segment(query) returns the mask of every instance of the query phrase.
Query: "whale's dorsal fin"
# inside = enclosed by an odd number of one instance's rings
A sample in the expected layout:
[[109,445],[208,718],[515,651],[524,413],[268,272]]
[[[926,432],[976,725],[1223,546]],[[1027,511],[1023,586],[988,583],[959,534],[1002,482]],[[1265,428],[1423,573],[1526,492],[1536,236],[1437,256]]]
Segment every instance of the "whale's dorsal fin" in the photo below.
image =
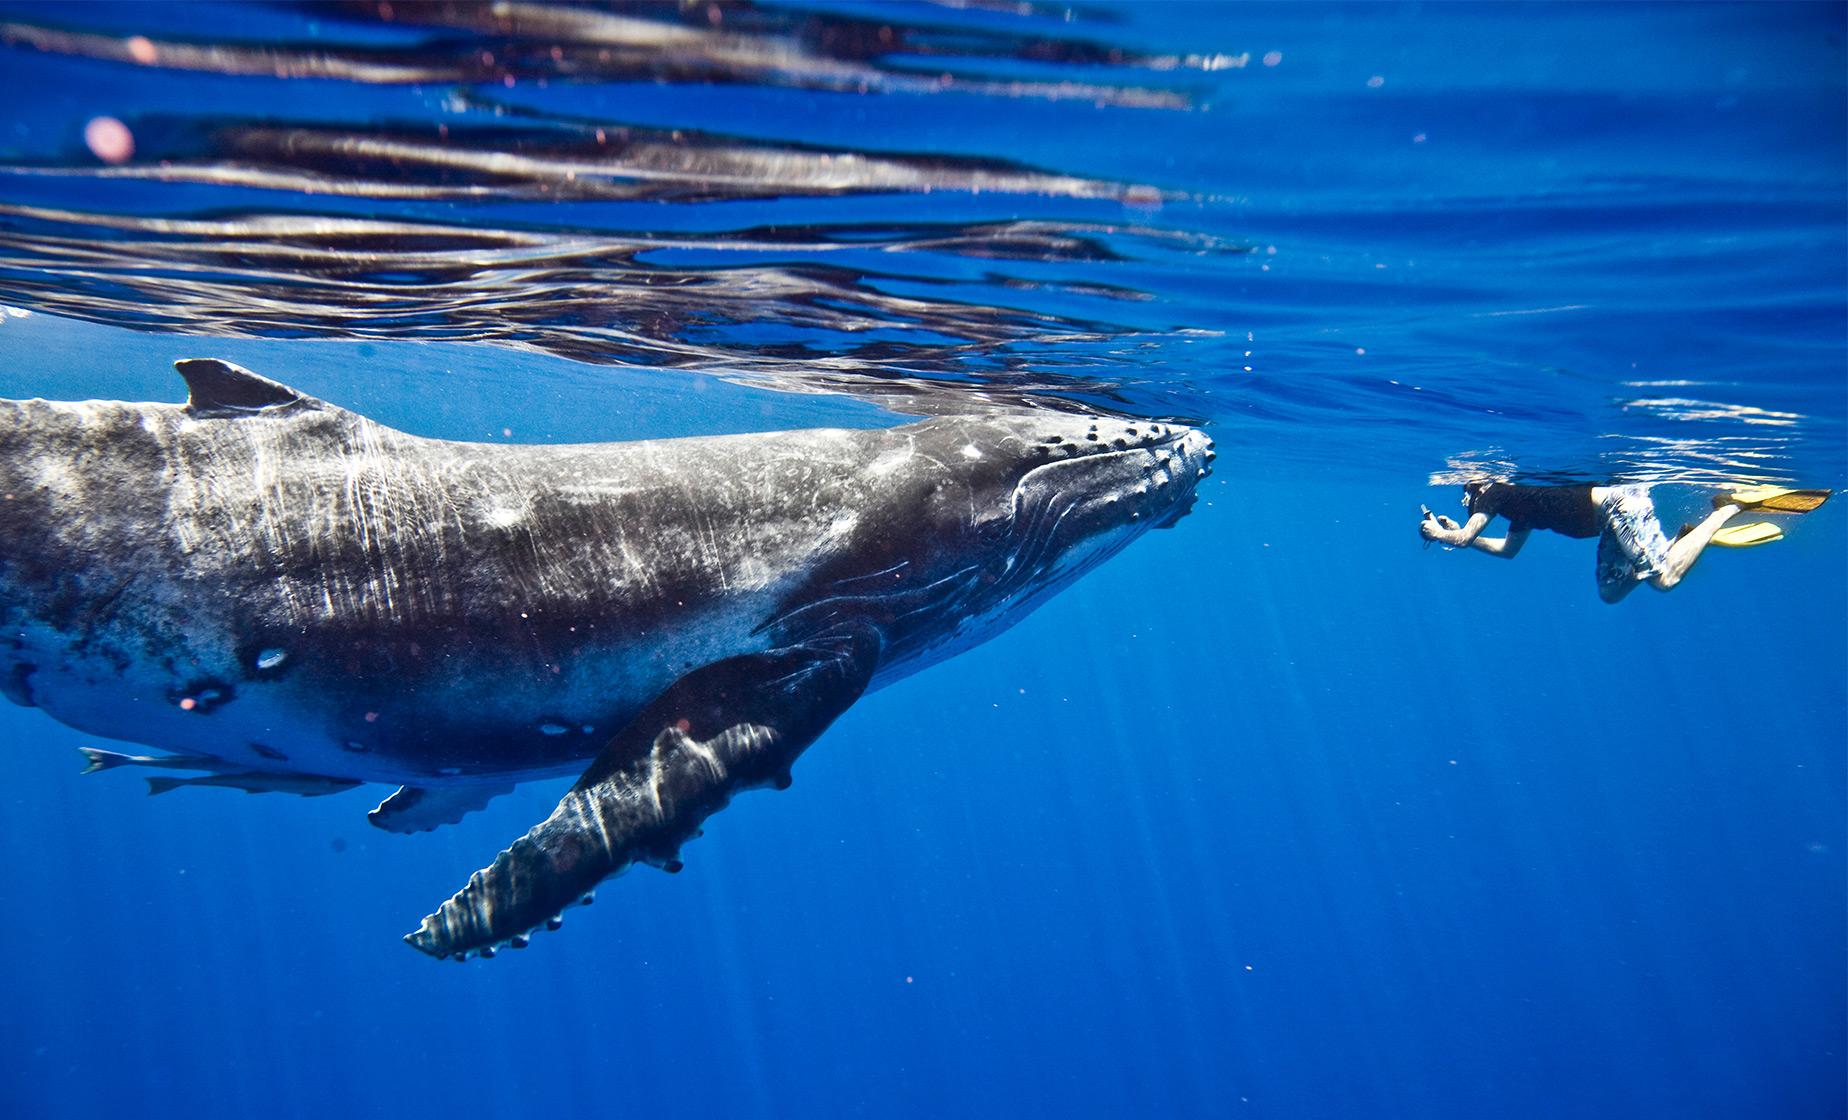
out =
[[188,410],[197,416],[220,417],[257,413],[314,399],[235,364],[218,359],[202,358],[175,361],[174,366],[187,383],[189,391]]

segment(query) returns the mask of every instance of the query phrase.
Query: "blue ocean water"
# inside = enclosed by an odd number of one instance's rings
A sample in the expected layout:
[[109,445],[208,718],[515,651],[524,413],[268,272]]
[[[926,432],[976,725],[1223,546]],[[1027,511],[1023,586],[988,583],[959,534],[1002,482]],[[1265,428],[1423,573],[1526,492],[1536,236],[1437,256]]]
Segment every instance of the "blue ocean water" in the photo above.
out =
[[1172,532],[1152,533],[999,639],[860,701],[802,761],[790,792],[746,795],[714,820],[677,877],[635,871],[521,955],[437,966],[398,938],[554,803],[563,783],[536,783],[435,834],[389,836],[363,819],[381,788],[316,799],[192,789],[153,799],[126,773],[79,776],[81,735],[28,708],[0,710],[8,875],[0,879],[0,1107],[12,1116],[538,1114],[1402,1117],[1841,1117],[1848,1010],[1848,531],[1839,500],[1787,523],[1783,542],[1706,556],[1681,588],[1599,603],[1589,542],[1537,537],[1513,564],[1418,547],[1418,504],[1455,511],[1455,481],[1474,475],[1651,482],[1671,528],[1725,482],[1848,483],[1848,88],[1842,6],[663,5],[622,8],[327,3],[295,7],[0,4],[0,398],[182,400],[174,358],[219,355],[410,432],[448,438],[558,443],[854,423],[989,406],[1093,409],[1206,423],[1221,452],[1198,508]]

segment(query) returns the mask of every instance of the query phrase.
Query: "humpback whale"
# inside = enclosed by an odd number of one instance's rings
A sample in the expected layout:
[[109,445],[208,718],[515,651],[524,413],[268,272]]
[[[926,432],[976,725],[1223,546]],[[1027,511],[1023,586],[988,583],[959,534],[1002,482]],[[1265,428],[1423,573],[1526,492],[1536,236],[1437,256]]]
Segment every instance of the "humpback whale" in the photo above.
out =
[[1066,414],[945,416],[882,429],[829,429],[582,445],[485,445],[409,435],[221,360],[178,361],[188,403],[0,401],[0,691],[84,732],[154,748],[152,756],[86,749],[92,771],[137,765],[204,772],[202,778],[150,778],[151,792],[205,785],[315,795],[375,782],[400,786],[370,814],[373,824],[400,833],[436,828],[530,778],[579,775],[557,807],[405,937],[433,957],[463,958],[526,942],[604,879],[638,862],[677,872],[682,845],[739,791],[788,785],[794,760],[861,695],[993,636],[1148,529],[1170,525],[1189,511],[1214,455],[1210,439],[1193,427]]

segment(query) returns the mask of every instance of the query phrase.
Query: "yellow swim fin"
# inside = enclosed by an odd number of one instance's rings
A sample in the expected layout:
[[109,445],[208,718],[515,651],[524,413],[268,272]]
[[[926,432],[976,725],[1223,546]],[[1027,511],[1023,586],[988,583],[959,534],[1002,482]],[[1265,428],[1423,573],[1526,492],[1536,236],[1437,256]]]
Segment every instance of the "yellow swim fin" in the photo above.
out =
[[1769,522],[1756,522],[1747,524],[1725,527],[1717,531],[1711,539],[1711,543],[1725,547],[1742,548],[1765,544],[1781,539],[1784,535],[1781,529]]
[[1716,496],[1713,504],[1717,507],[1728,504],[1737,504],[1745,509],[1769,512],[1802,513],[1812,511],[1822,505],[1833,492],[1826,489],[1789,489],[1767,486],[1743,487],[1733,492]]

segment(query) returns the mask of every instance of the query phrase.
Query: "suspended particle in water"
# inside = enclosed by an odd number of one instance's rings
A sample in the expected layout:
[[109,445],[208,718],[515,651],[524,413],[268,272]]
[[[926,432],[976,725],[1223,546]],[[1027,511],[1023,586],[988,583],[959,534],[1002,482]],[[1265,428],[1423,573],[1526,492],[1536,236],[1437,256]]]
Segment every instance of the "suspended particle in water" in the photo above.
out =
[[83,134],[86,145],[98,160],[113,165],[127,162],[134,155],[134,140],[131,131],[118,119],[106,116],[100,116],[90,120],[86,125]]

